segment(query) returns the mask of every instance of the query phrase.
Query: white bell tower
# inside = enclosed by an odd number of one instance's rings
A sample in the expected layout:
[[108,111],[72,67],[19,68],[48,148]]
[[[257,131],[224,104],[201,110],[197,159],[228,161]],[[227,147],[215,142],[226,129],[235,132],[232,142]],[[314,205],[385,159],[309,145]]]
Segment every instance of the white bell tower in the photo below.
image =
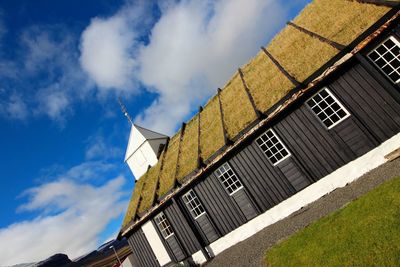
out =
[[131,124],[131,128],[130,135],[125,157],[125,161],[128,165],[137,181],[147,170],[149,165],[154,166],[158,161],[158,157],[160,153],[162,148],[166,143],[168,139],[168,136],[149,130],[134,124]]
[[142,175],[145,174],[149,166],[154,166],[158,162],[158,158],[163,148],[167,142],[169,137],[165,135],[149,130],[134,124],[123,103],[120,97],[118,101],[121,107],[121,110],[128,120],[131,126],[131,130],[125,156],[125,161],[128,165],[132,172],[136,180],[139,180]]

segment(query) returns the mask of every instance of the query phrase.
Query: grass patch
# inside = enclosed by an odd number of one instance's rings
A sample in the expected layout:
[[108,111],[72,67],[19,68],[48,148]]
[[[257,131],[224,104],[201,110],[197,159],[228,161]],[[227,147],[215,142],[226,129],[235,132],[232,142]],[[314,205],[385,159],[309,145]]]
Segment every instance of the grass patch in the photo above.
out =
[[[339,51],[328,44],[322,42],[317,39],[299,31],[290,26],[287,26],[272,40],[267,49],[287,71],[295,77],[298,81],[302,82],[339,52]],[[318,16],[316,13],[314,16]]]
[[266,253],[265,262],[269,267],[282,266],[400,266],[400,177],[387,182],[351,203],[344,208],[321,219],[274,247]]
[[179,161],[179,165],[178,169],[177,178],[178,182],[182,182],[184,177],[190,173],[197,168],[198,154],[198,137],[199,139],[198,132],[199,116],[195,115],[186,125],[184,133],[180,150]]
[[132,194],[131,199],[128,206],[127,211],[123,220],[123,224],[122,225],[123,227],[127,225],[136,215],[139,202],[142,188],[143,188],[144,180],[139,179],[136,183]]
[[145,179],[145,183],[142,189],[141,194],[142,199],[141,201],[138,209],[138,213],[142,213],[148,209],[153,205],[155,198],[158,181],[159,177],[161,164],[161,160],[159,160],[157,164],[148,170],[148,172],[140,179]]
[[221,99],[223,114],[224,122],[226,126],[228,137],[232,139],[242,130],[257,118],[256,114],[246,93],[241,78],[237,72],[224,88],[221,92]]
[[347,45],[368,28],[391,9],[389,7],[379,6],[371,4],[361,3],[355,1],[339,0],[316,0],[306,6],[306,7],[293,22],[313,32],[315,32],[327,38],[342,44]]
[[200,143],[201,155],[204,161],[206,160],[225,144],[224,135],[222,125],[221,114],[218,99],[215,95],[205,106],[203,110],[200,115]]
[[160,174],[158,196],[162,196],[172,189],[175,183],[176,175],[176,168],[178,160],[180,137],[180,130],[170,139],[167,149],[163,164],[163,167]]
[[270,59],[261,51],[247,64],[242,68],[244,79],[254,100],[256,106],[260,111],[265,112],[287,94],[294,86],[282,73]]

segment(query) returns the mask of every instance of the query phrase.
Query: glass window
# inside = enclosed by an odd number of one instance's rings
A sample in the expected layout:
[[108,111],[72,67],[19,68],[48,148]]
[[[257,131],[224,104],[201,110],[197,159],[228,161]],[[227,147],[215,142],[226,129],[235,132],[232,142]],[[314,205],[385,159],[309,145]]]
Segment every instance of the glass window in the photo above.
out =
[[350,115],[350,114],[344,107],[328,89],[324,88],[308,100],[307,104],[310,108],[326,127],[329,129],[333,127],[342,121]]
[[290,154],[289,152],[281,141],[272,129],[269,129],[256,140],[257,143],[267,157],[271,162],[274,166],[280,162],[291,155]]
[[205,214],[205,211],[197,196],[193,190],[191,190],[188,192],[182,197],[186,206],[190,212],[193,218],[195,219],[199,217],[204,214]]
[[243,188],[241,187],[243,187],[240,181],[229,165],[228,163],[224,163],[222,166],[217,169],[215,173],[222,184],[230,195]]
[[400,83],[400,43],[392,36],[391,36],[383,42],[381,44],[368,54],[369,59],[394,83]]
[[174,234],[173,230],[169,222],[163,212],[160,212],[155,218],[155,220],[159,230],[164,238],[165,239],[166,239],[172,235]]

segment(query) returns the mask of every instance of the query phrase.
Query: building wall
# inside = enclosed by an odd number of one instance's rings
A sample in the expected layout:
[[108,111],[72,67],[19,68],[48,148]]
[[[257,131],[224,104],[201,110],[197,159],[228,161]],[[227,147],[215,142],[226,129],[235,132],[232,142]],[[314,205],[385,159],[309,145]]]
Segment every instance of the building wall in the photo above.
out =
[[[400,132],[400,90],[398,86],[394,85],[369,62],[361,58],[351,60],[333,77],[325,81],[320,88],[327,87],[351,114],[347,119],[330,129],[324,126],[305,103],[307,99],[287,111],[286,115],[268,127],[272,128],[291,153],[290,157],[273,166],[256,143],[255,139],[248,142],[232,156],[223,161],[221,165],[227,161],[241,181],[244,187],[240,199],[231,196],[227,193],[214,173],[211,173],[192,187],[205,209],[209,223],[215,230],[219,237],[223,237],[247,222],[251,219],[243,210],[243,201],[248,203],[258,214],[263,213],[310,185],[371,150],[390,138]],[[198,251],[201,247],[213,243],[202,231],[201,226],[192,218],[184,215],[185,211],[184,205],[173,202],[163,210],[173,226],[182,249],[187,257]],[[200,233],[201,240],[196,236],[196,232]],[[175,201],[182,201],[178,195]]]
[[136,266],[156,267],[160,266],[155,255],[154,254],[152,249],[144,234],[143,230],[141,228],[137,230],[127,239],[129,244],[132,249],[133,254],[132,255]]

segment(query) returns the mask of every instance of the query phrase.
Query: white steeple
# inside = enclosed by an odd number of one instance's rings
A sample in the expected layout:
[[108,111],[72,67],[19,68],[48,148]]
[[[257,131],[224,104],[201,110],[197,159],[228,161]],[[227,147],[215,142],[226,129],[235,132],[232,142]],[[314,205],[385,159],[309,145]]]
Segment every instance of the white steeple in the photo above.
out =
[[168,139],[168,136],[158,133],[152,131],[131,123],[131,128],[130,135],[125,157],[125,161],[128,165],[136,179],[139,179],[147,170],[149,165],[154,166],[158,162],[158,158],[161,146],[165,145]]

